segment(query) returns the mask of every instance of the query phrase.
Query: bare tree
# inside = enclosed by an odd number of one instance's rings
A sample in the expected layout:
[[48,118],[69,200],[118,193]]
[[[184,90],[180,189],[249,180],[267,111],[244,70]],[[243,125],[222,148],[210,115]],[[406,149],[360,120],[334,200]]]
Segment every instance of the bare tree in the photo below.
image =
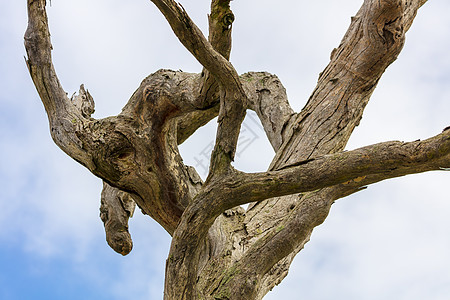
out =
[[[384,71],[397,57],[403,47],[405,34],[410,27],[418,10],[427,0],[365,0],[338,47],[332,51],[329,64],[320,75],[315,89],[304,108],[298,114],[291,109],[283,86],[276,76],[265,72],[251,72],[239,76],[229,60],[231,45],[231,32],[234,16],[230,8],[230,0],[212,0],[209,18],[209,39],[205,38],[180,4],[172,0],[152,0],[167,20],[180,41],[204,67],[200,75],[161,69],[144,79],[119,115],[97,120],[91,117],[94,110],[94,100],[82,84],[79,94],[69,98],[59,82],[52,63],[50,36],[45,8],[47,0],[27,0],[29,21],[25,37],[29,71],[48,115],[52,139],[67,154],[103,180],[104,186],[101,198],[101,218],[104,222],[108,244],[117,252],[126,255],[132,250],[132,243],[128,230],[128,219],[132,216],[135,205],[159,223],[173,238],[166,266],[164,299],[260,299],[284,278],[294,257],[309,239],[313,229],[325,220],[333,202],[356,192],[375,182],[404,175],[450,168],[450,130],[445,129],[442,133],[423,141],[381,143],[349,151],[343,151],[354,128],[359,124],[363,111]],[[267,172],[245,173],[232,167],[241,124],[248,109],[255,111],[276,154]],[[203,182],[194,168],[183,164],[177,147],[216,115],[218,119],[217,135],[207,179]],[[250,204],[245,211],[242,204]]]

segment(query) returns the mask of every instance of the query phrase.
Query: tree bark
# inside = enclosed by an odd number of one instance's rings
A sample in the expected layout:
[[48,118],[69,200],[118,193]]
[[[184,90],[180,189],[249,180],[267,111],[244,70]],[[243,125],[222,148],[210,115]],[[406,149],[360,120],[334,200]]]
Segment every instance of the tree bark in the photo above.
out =
[[[204,67],[200,75],[161,69],[145,78],[119,115],[98,120],[91,117],[94,110],[94,100],[82,84],[79,94],[69,99],[58,80],[52,63],[50,35],[44,0],[27,0],[29,21],[25,37],[29,71],[48,115],[53,140],[66,153],[104,181],[101,203],[101,218],[104,222],[107,242],[116,252],[126,255],[132,250],[132,242],[128,230],[128,219],[132,216],[135,205],[159,223],[173,237],[166,265],[164,299],[260,299],[286,276],[292,260],[309,239],[313,229],[325,220],[334,201],[356,192],[375,182],[409,174],[450,168],[450,129],[423,141],[381,143],[346,152],[344,148],[353,130],[359,123],[366,105],[384,71],[397,57],[403,47],[405,36],[424,0],[365,0],[339,46],[332,51],[329,64],[319,76],[318,83],[306,105],[298,114],[290,106],[283,86],[277,77],[265,72],[250,72],[239,76],[229,60],[231,48],[231,32],[234,16],[230,8],[230,0],[212,0],[209,18],[209,39],[205,38],[180,4],[170,0],[151,0],[167,20],[180,41]],[[235,170],[232,166],[241,124],[247,109],[255,110],[276,153],[268,171],[250,174]],[[207,180],[203,182],[193,167],[184,165],[177,146],[215,116],[218,116],[217,136]],[[239,206],[248,203],[250,207],[246,210]]]

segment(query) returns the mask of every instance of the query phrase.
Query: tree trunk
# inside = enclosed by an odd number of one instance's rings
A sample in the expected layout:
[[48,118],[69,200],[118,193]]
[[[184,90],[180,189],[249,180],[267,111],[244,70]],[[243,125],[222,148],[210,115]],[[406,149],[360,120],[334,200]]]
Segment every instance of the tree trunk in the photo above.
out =
[[[264,72],[250,72],[239,76],[230,61],[231,33],[234,16],[230,9],[230,0],[212,0],[209,21],[209,39],[205,38],[180,5],[171,0],[152,0],[167,20],[180,41],[204,67],[200,75],[161,69],[145,78],[119,115],[98,120],[90,117],[94,110],[94,100],[82,84],[78,95],[69,99],[60,84],[52,64],[50,35],[44,0],[27,0],[29,21],[25,37],[29,71],[48,115],[52,137],[61,149],[104,181],[101,205],[101,217],[104,222],[108,244],[117,252],[126,255],[131,251],[132,243],[128,230],[128,219],[132,216],[135,205],[159,223],[173,238],[166,266],[164,299],[260,299],[286,276],[292,260],[309,239],[313,229],[325,220],[334,201],[363,189],[367,185],[394,177],[450,167],[450,129],[424,141],[381,143],[346,152],[344,148],[353,130],[359,123],[366,105],[384,71],[397,57],[403,47],[405,35],[424,0],[365,0],[338,47],[332,51],[329,64],[320,75],[316,87],[304,108],[297,114],[291,109],[283,86],[277,76]],[[236,170],[232,166],[241,124],[247,109],[255,111],[276,154],[267,172],[249,174]],[[207,180],[203,183],[194,168],[184,165],[177,146],[215,116],[218,116],[217,136]],[[246,211],[240,206],[248,203]]]

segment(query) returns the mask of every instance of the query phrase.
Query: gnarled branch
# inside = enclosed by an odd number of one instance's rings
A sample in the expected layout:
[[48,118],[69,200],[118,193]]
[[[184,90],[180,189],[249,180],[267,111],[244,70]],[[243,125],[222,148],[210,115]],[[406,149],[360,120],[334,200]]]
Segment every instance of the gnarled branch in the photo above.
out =
[[426,140],[406,143],[400,142],[385,142],[350,151],[331,154],[296,163],[278,170],[260,173],[248,174],[234,174],[231,178],[227,178],[219,185],[223,191],[224,200],[220,202],[223,206],[222,211],[252,201],[260,201],[270,198],[316,190],[342,183],[360,182],[368,176],[375,175],[379,180],[434,170],[442,170],[450,167],[450,131],[448,130],[436,136]]
[[[84,126],[90,122],[89,117],[93,107],[93,100],[83,86],[80,89],[79,101],[71,102],[61,85],[57,76],[53,65],[51,52],[52,48],[46,12],[45,8],[46,0],[28,0],[28,26],[24,38],[28,58],[27,65],[35,86],[44,105],[49,120],[51,136],[56,144],[67,154],[91,170],[95,168],[91,156],[82,147],[82,142],[75,132],[84,130]],[[81,100],[84,96],[85,101],[89,97],[91,109],[90,107],[83,114],[83,104]]]
[[115,251],[123,255],[127,255],[132,249],[133,244],[128,229],[128,221],[133,215],[136,205],[130,194],[129,194],[111,186],[104,182],[101,198],[100,216],[104,224],[108,245]]
[[[332,52],[330,63],[320,75],[317,86],[303,110],[297,114],[290,108],[284,88],[275,75],[251,72],[239,77],[229,60],[231,45],[231,27],[234,17],[230,9],[230,0],[212,0],[208,41],[180,6],[172,0],[152,0],[164,15],[178,38],[204,67],[202,75],[162,70],[150,75],[141,84],[118,116],[97,120],[93,119],[94,102],[88,91],[81,85],[79,94],[69,99],[59,83],[51,61],[51,46],[44,0],[28,0],[29,26],[25,36],[29,70],[46,109],[55,142],[68,154],[105,181],[101,210],[109,245],[119,253],[127,254],[132,248],[127,222],[132,213],[133,199],[143,212],[151,216],[173,236],[170,255],[167,261],[165,297],[169,299],[259,299],[285,276],[291,260],[307,241],[314,227],[324,221],[334,200],[357,191],[366,185],[389,178],[450,167],[450,135],[448,130],[428,140],[408,143],[394,142],[381,143],[347,152],[342,152],[383,72],[396,58],[403,46],[405,33],[410,27],[419,7],[427,1],[421,0],[366,0],[352,22],[340,45]],[[231,168],[241,123],[248,108],[257,112],[276,154],[268,172],[246,174]],[[177,146],[218,113],[219,117],[218,132],[208,179],[203,183],[194,168],[183,165]],[[245,212],[237,205],[258,201]]]
[[[300,161],[343,150],[354,128],[358,125],[365,107],[379,79],[388,65],[395,60],[403,45],[404,34],[410,26],[418,9],[425,1],[376,1],[366,0],[356,16],[352,18],[352,22],[339,47],[332,52],[330,63],[320,75],[317,86],[304,109],[297,116],[293,126],[287,129],[285,141],[272,163],[271,168],[276,169]],[[330,188],[320,192],[295,195],[263,201],[250,208],[246,215],[245,227],[249,235],[244,239],[249,247],[261,240],[274,240],[272,251],[264,255],[246,261],[253,265],[268,257],[278,257],[272,269],[261,278],[258,286],[253,287],[258,290],[258,300],[285,276],[293,258],[308,240],[312,229],[325,219],[336,196],[330,193]],[[285,238],[295,243],[290,254],[281,253],[276,250],[286,244]],[[276,217],[269,219],[264,219],[266,207],[271,207]],[[284,226],[283,234],[273,234],[279,226]],[[256,253],[266,246],[266,243],[259,243],[259,247],[254,248]],[[301,225],[305,230],[299,235],[295,233]],[[285,212],[294,217],[284,216]],[[270,238],[265,237],[270,234],[274,235]]]

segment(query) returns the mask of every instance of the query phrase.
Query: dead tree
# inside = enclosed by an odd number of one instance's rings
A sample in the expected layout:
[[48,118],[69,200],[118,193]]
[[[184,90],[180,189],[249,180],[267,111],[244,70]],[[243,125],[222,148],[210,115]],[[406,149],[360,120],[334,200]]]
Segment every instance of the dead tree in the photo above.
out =
[[[384,71],[397,57],[403,47],[405,35],[411,25],[418,10],[427,0],[365,0],[338,47],[332,51],[329,64],[320,75],[315,89],[304,108],[298,114],[291,109],[284,88],[277,77],[265,72],[251,72],[239,76],[229,61],[233,15],[229,5],[231,0],[212,0],[209,18],[209,39],[205,38],[180,4],[172,0],[151,0],[167,20],[180,41],[204,67],[200,75],[161,69],[145,78],[118,115],[101,119],[93,119],[94,101],[82,84],[78,95],[69,98],[59,82],[52,63],[50,35],[44,0],[27,0],[29,21],[25,37],[28,68],[48,116],[52,139],[63,151],[104,181],[101,203],[101,217],[104,222],[108,244],[116,251],[124,255],[131,251],[132,245],[127,223],[136,205],[161,225],[173,237],[166,265],[164,299],[260,299],[286,276],[291,261],[309,239],[313,228],[325,221],[333,202],[358,191],[375,182],[409,174],[450,168],[450,129],[423,141],[406,142],[385,142],[349,151],[343,151],[354,128],[359,124],[363,111]],[[247,173],[234,169],[232,165],[241,124],[248,109],[256,112],[276,154],[267,172]],[[193,167],[184,165],[177,147],[199,128],[218,115],[217,136],[207,179],[203,183]],[[242,206],[250,204],[245,211]]]

